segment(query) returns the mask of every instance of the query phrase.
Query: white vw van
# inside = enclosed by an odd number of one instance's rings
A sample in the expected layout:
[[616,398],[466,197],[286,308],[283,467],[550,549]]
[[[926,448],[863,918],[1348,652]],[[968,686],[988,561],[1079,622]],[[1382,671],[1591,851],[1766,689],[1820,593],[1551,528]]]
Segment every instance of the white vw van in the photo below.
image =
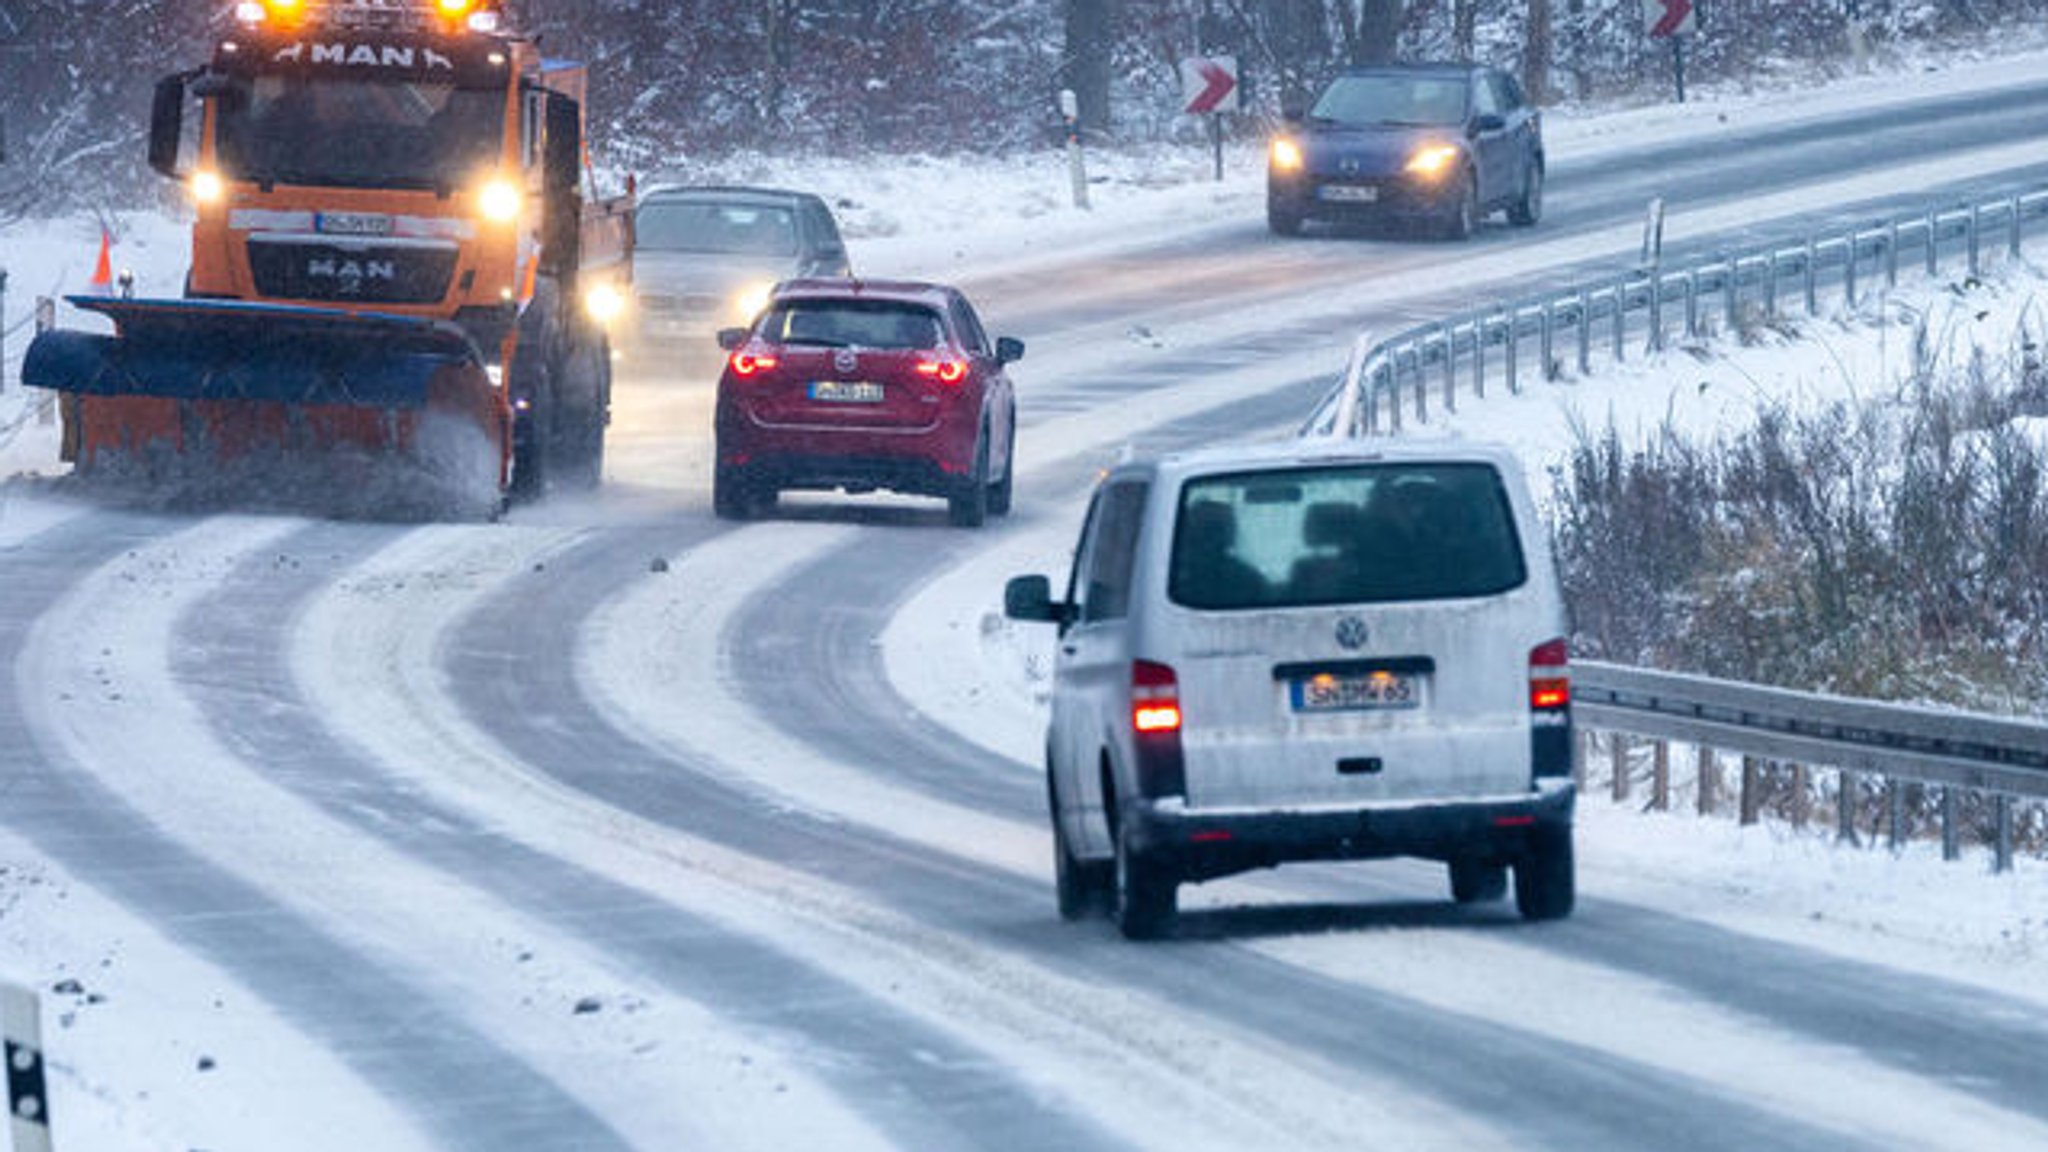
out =
[[1455,900],[1500,899],[1512,868],[1517,908],[1530,920],[1566,917],[1574,904],[1570,706],[1565,617],[1549,547],[1516,459],[1502,448],[1456,442],[1294,441],[1191,453],[1122,465],[1106,476],[1093,497],[1063,597],[1045,576],[1016,576],[1006,587],[1006,614],[1058,626],[1047,758],[1060,913],[1071,920],[1104,901],[1127,937],[1150,938],[1172,929],[1178,885],[1292,861],[1416,856],[1446,862]]

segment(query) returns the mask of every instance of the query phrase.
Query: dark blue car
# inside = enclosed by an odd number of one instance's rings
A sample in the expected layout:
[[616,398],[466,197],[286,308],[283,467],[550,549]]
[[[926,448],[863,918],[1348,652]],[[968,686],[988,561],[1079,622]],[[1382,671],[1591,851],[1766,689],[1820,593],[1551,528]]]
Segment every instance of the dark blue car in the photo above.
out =
[[1494,68],[1465,64],[1400,64],[1349,69],[1332,80],[1305,115],[1290,110],[1287,128],[1269,146],[1268,221],[1273,233],[1292,236],[1309,220],[1400,222],[1455,240],[1469,236],[1488,213],[1503,209],[1513,225],[1533,225],[1541,215],[1545,162],[1539,116],[1512,77]]

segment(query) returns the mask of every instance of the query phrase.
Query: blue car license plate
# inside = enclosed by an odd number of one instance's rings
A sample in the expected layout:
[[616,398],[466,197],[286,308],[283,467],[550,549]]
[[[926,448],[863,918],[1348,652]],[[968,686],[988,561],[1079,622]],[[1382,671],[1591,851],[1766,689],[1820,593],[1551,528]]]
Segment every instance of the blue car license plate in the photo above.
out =
[[1328,673],[1294,679],[1290,683],[1291,705],[1296,712],[1319,712],[1418,708],[1421,703],[1418,677],[1407,673],[1380,670],[1364,673],[1339,675]]
[[814,381],[809,384],[808,397],[815,401],[837,403],[880,403],[884,398],[884,388],[881,383],[866,381]]

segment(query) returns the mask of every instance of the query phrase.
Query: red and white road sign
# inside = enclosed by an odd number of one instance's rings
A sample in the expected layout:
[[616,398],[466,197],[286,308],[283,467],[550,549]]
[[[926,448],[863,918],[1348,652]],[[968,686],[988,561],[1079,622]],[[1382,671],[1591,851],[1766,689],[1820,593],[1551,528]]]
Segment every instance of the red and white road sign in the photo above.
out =
[[1648,37],[1662,38],[1693,33],[1696,21],[1693,0],[1643,0],[1644,19]]
[[1195,114],[1234,111],[1239,108],[1237,60],[1232,56],[1184,58],[1179,65],[1185,99],[1184,113]]

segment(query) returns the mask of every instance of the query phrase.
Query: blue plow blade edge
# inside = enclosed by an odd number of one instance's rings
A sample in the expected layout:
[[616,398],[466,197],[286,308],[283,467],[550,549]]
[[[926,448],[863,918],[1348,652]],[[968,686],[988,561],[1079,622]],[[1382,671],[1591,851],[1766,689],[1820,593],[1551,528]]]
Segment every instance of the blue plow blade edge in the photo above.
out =
[[483,363],[477,347],[464,330],[450,322],[380,313],[352,313],[335,309],[214,300],[108,298],[70,295],[72,305],[106,315],[116,323],[116,335],[52,329],[35,336],[24,358],[21,382],[37,388],[98,395],[143,395],[169,398],[276,401],[291,404],[402,408],[425,406],[429,381],[443,369]]

